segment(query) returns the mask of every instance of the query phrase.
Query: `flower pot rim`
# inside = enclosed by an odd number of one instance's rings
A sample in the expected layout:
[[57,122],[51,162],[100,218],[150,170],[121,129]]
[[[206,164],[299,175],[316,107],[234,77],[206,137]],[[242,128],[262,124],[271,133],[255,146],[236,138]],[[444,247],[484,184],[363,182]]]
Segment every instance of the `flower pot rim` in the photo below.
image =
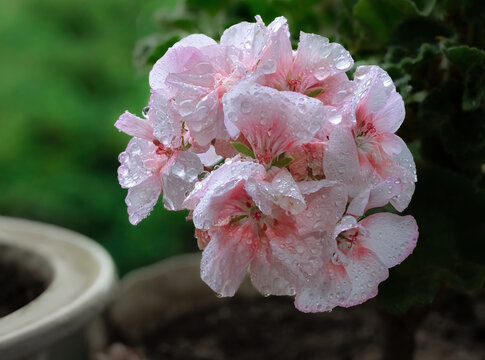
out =
[[28,220],[0,216],[0,243],[35,253],[45,259],[53,269],[53,279],[44,292],[28,304],[0,319],[0,357],[4,360],[18,358],[47,346],[77,330],[87,323],[103,309],[111,296],[117,278],[113,260],[105,249],[91,239],[72,231],[55,226]]

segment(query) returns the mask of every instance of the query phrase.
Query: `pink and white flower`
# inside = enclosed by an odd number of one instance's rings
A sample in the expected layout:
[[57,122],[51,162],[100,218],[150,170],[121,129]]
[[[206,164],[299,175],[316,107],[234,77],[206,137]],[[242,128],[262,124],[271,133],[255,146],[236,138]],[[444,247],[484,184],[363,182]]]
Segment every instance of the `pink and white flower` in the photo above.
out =
[[362,192],[368,192],[370,188],[384,181],[397,178],[401,185],[401,191],[389,198],[391,203],[398,211],[403,211],[409,203],[414,190],[414,183],[416,179],[416,170],[412,156],[405,143],[394,133],[400,126],[404,118],[404,104],[401,97],[397,92],[391,78],[385,71],[376,66],[362,66],[357,68],[354,81],[357,88],[353,103],[352,121],[343,121],[330,132],[325,153],[323,164],[327,178],[344,182],[348,187],[350,198],[362,196]]
[[344,73],[353,66],[353,59],[342,46],[318,35],[301,33],[297,50],[292,50],[286,18],[278,18],[266,27],[258,15],[255,23],[242,22],[227,29],[218,43],[203,34],[190,35],[177,43],[155,64],[150,74],[151,97],[146,121],[127,112],[115,123],[116,128],[134,137],[120,156],[119,183],[129,191],[126,200],[131,224],[136,224],[150,213],[162,192],[165,207],[170,210],[189,209],[199,247],[203,250],[200,277],[220,296],[233,296],[248,271],[255,287],[263,294],[295,296],[295,307],[304,312],[328,311],[337,306],[353,306],[375,296],[380,282],[387,278],[389,268],[403,261],[414,249],[418,235],[416,222],[412,217],[379,212],[366,217],[367,211],[391,203],[399,212],[406,208],[413,194],[416,172],[412,156],[405,144],[395,133],[404,119],[404,104],[388,74],[377,66],[358,66],[353,82]]
[[181,148],[182,128],[176,129],[181,132],[176,137],[174,129],[169,129],[162,124],[168,122],[177,123],[172,119],[177,116],[172,111],[168,98],[162,99],[158,94],[154,94],[148,114],[148,119],[144,120],[128,112],[123,113],[115,125],[119,130],[133,136],[124,152],[119,155],[120,166],[118,170],[118,177],[121,187],[129,189],[126,201],[130,222],[135,225],[149,215],[156,203],[163,189],[165,207],[170,210],[181,210],[186,191],[191,191],[198,178],[198,174],[203,171],[203,166],[198,156]]
[[208,145],[214,139],[229,139],[224,124],[224,112],[222,108],[222,96],[236,83],[240,80],[252,76],[267,74],[275,71],[277,58],[280,51],[280,40],[289,36],[285,18],[279,18],[266,27],[259,16],[256,23],[240,23],[226,30],[221,38],[220,44],[203,35],[192,35],[175,44],[155,65],[150,74],[150,84],[153,90],[169,88],[174,94],[175,104],[196,143],[202,146]]

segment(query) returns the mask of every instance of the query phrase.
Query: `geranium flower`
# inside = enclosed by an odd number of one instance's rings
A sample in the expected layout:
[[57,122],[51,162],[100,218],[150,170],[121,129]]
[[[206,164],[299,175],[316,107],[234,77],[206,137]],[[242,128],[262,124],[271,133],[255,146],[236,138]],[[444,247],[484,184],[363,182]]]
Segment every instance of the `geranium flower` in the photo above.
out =
[[226,126],[233,139],[241,135],[246,139],[250,146],[255,158],[262,164],[270,167],[274,160],[283,153],[312,139],[321,127],[325,118],[324,104],[317,100],[298,93],[287,91],[281,91],[248,82],[241,82],[225,95],[223,99],[226,116]]
[[267,74],[275,71],[277,58],[280,52],[279,45],[280,39],[289,36],[285,18],[279,18],[266,27],[259,16],[256,23],[240,23],[226,30],[222,36],[219,45],[213,40],[203,35],[192,35],[175,44],[154,66],[150,74],[150,84],[153,89],[169,88],[174,94],[175,104],[196,143],[202,146],[208,145],[213,139],[229,139],[224,124],[224,113],[222,107],[222,96],[237,82],[254,74]]
[[344,182],[348,187],[350,197],[354,198],[371,187],[389,179],[399,178],[403,190],[390,199],[391,204],[399,211],[404,210],[410,202],[416,179],[415,165],[412,156],[405,143],[394,133],[400,126],[404,118],[404,104],[401,97],[397,92],[391,78],[385,71],[376,66],[362,66],[357,68],[355,75],[355,82],[357,89],[353,102],[352,120],[343,121],[330,132],[323,160],[324,171],[327,178]]
[[118,170],[118,179],[122,188],[129,188],[126,200],[130,222],[135,225],[148,216],[155,205],[163,189],[164,195],[164,206],[170,210],[181,210],[185,193],[191,191],[198,178],[198,174],[203,171],[203,166],[199,158],[196,154],[183,150],[182,139],[183,135],[181,126],[179,127],[180,133],[176,136],[176,128],[168,128],[163,124],[168,123],[176,124],[176,114],[172,110],[169,99],[165,98],[159,93],[155,93],[152,97],[151,106],[148,112],[148,119],[144,120],[128,112],[121,115],[115,126],[121,131],[133,136],[124,152],[119,155],[120,166]]
[[274,169],[268,173],[263,165],[251,162],[237,160],[223,165],[198,184],[183,204],[194,212],[192,214],[200,244],[204,247],[201,265],[201,278],[216,292],[222,296],[230,296],[234,294],[249,268],[254,286],[263,294],[294,295],[307,286],[308,277],[322,275],[324,263],[321,254],[327,251],[320,239],[315,235],[337,222],[345,207],[346,194],[337,182],[308,182],[297,184],[286,169]]

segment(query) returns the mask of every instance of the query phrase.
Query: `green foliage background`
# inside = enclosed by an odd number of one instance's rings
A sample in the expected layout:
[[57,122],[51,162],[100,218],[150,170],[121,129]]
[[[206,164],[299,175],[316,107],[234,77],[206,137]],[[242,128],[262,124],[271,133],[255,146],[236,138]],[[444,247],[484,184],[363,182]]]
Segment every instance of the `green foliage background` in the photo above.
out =
[[390,73],[406,103],[407,117],[398,134],[405,139],[414,154],[418,168],[418,182],[413,202],[406,212],[415,216],[421,229],[417,249],[403,264],[391,270],[391,278],[380,286],[377,302],[393,311],[403,312],[413,305],[430,303],[440,289],[449,288],[466,293],[482,287],[485,276],[485,191],[485,2],[478,0],[327,0],[215,0],[147,1],[142,3],[116,0],[92,1],[20,0],[0,4],[0,37],[3,49],[0,59],[1,98],[0,167],[0,213],[52,222],[80,231],[98,240],[112,252],[122,272],[176,253],[195,249],[191,226],[185,223],[184,213],[170,213],[157,206],[153,214],[136,227],[129,225],[123,200],[126,192],[119,188],[116,178],[117,155],[126,145],[128,137],[115,131],[112,124],[125,109],[139,114],[148,99],[147,73],[151,66],[174,43],[190,33],[201,32],[218,39],[224,29],[240,20],[254,21],[254,15],[260,14],[268,24],[276,16],[287,16],[295,46],[301,31],[317,33],[343,44],[351,53],[358,64],[378,64]]

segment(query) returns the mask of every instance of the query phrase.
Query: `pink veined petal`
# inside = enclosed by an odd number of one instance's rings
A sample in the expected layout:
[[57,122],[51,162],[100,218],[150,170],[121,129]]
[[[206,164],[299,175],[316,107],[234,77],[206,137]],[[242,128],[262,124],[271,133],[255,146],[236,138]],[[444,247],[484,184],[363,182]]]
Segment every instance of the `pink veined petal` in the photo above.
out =
[[401,97],[396,91],[395,85],[390,77],[384,70],[377,66],[361,66],[356,69],[354,76],[354,81],[357,87],[356,96],[357,113],[363,118],[371,117],[371,121],[378,133],[394,133],[400,126],[404,119],[404,104]]
[[319,101],[298,93],[281,91],[255,84],[240,82],[223,96],[224,111],[226,115],[226,119],[238,128],[251,145],[258,160],[262,163],[268,164],[277,156],[295,146],[300,145],[311,140],[322,125],[325,116],[323,104]]
[[251,162],[239,161],[230,161],[225,161],[227,162],[212,172],[200,182],[197,183],[193,191],[188,196],[184,203],[184,207],[190,209],[194,209],[205,196],[208,200],[212,195],[212,193],[223,187],[226,188],[230,183],[229,188],[238,184],[242,180],[246,180],[251,177],[263,179],[266,174],[266,171],[262,165]]
[[360,223],[367,231],[360,236],[359,240],[363,246],[369,249],[376,254],[383,263],[389,268],[401,263],[415,248],[418,236],[418,229],[415,219],[411,216],[401,216],[390,213],[377,213],[363,219]]
[[162,181],[163,185],[163,202],[166,209],[176,211],[184,209],[183,204],[186,194],[193,190],[194,186],[198,179],[198,175],[203,171],[203,166],[199,158],[196,154],[184,151],[176,151],[161,170]]
[[138,138],[132,138],[128,144],[126,150],[119,155],[119,160],[121,164],[118,170],[118,178],[120,185],[124,188],[129,188],[138,185],[152,175],[156,171],[158,174],[159,164],[161,165],[165,159],[155,153],[157,147],[152,142]]
[[143,139],[150,141],[154,140],[153,129],[152,125],[146,120],[140,118],[126,111],[123,113],[115,124],[115,128],[116,127],[121,131],[131,136]]
[[267,43],[269,32],[261,20],[258,18],[256,23],[242,22],[234,25],[225,30],[220,39],[220,44],[224,46],[231,46],[240,50],[243,54],[243,62],[248,68],[252,68],[260,58]]
[[262,246],[257,251],[250,265],[250,271],[251,281],[254,287],[263,295],[294,295],[295,290],[295,286],[290,283],[278,269],[277,261],[272,254],[271,249],[267,246]]
[[345,125],[341,125],[334,128],[327,143],[323,158],[323,168],[327,179],[340,181],[347,185],[349,190],[349,195],[352,197],[358,195],[355,192],[355,187],[361,183],[361,178],[359,158],[354,136],[351,129]]
[[168,93],[161,90],[156,90],[152,92],[149,104],[148,116],[153,124],[153,135],[165,146],[172,146],[176,148],[181,145],[182,133],[182,122],[179,114],[174,109]]
[[353,60],[348,51],[337,43],[329,43],[328,39],[318,35],[300,32],[300,40],[297,51],[293,70],[295,74],[312,74],[316,79],[320,81],[336,74],[349,70],[353,65]]
[[362,246],[357,246],[352,249],[352,254],[348,257],[349,261],[345,266],[345,269],[351,281],[352,291],[347,299],[339,303],[340,306],[348,307],[360,304],[371,298],[375,297],[378,292],[378,285],[388,277],[388,269],[372,251]]
[[347,74],[343,72],[329,77],[324,80],[321,84],[322,92],[316,97],[320,100],[326,105],[339,106],[346,102],[351,102],[355,89],[355,84],[347,78]]
[[348,207],[347,213],[356,216],[361,216],[369,209],[384,206],[394,197],[398,195],[402,192],[402,183],[400,179],[396,177],[390,177],[375,185],[367,188],[354,198],[353,198]]
[[410,202],[415,189],[415,176],[404,168],[391,162],[387,162],[383,168],[381,176],[386,177],[395,177],[399,178],[402,184],[402,191],[397,195],[391,198],[390,202],[394,207],[397,210],[401,212],[406,209]]
[[263,56],[260,62],[264,74],[272,74],[276,71],[283,72],[285,77],[293,63],[293,53],[287,21],[284,17],[277,17],[272,23],[268,25],[268,29],[270,32],[269,43]]
[[203,146],[210,144],[213,139],[228,140],[229,136],[224,124],[224,115],[221,103],[216,92],[211,92],[200,100],[190,114],[184,118],[192,136],[198,144]]
[[275,203],[281,207],[284,210],[294,215],[302,212],[306,208],[306,204],[302,194],[299,189],[297,184],[287,169],[283,168],[277,172],[273,179],[271,183],[276,195],[276,199]]
[[185,71],[187,64],[189,68],[198,62],[203,55],[200,50],[194,47],[174,46],[167,51],[164,56],[157,61],[150,72],[149,77],[149,83],[151,88],[155,90],[166,87],[165,80],[170,73],[179,73]]
[[125,201],[128,207],[129,220],[132,225],[135,225],[148,216],[154,207],[161,193],[162,186],[159,174],[155,174],[144,180],[144,181],[128,190],[128,194]]
[[233,296],[242,281],[253,258],[255,253],[255,245],[258,240],[254,232],[253,228],[249,225],[238,226],[234,225],[227,225],[227,226],[217,229],[203,252],[201,263],[201,279],[214,291],[222,296]]
[[384,152],[388,156],[394,156],[402,152],[403,145],[403,141],[396,135],[392,133],[383,133],[376,136],[376,142],[378,142]]
[[197,155],[204,166],[213,166],[222,160],[223,160],[223,157],[217,154],[213,145],[211,145],[207,151],[203,153],[198,153]]
[[193,221],[196,228],[207,230],[212,227],[224,225],[230,221],[231,216],[236,216],[245,213],[239,206],[250,199],[244,189],[244,181],[251,177],[262,178],[265,174],[265,170],[260,164],[241,162],[236,162],[232,164],[226,164],[211,173],[207,179],[195,187],[194,191],[189,195],[184,203],[184,207],[190,208],[194,205],[193,217]]
[[194,226],[199,229],[208,230],[216,226],[223,226],[229,224],[232,217],[246,214],[246,210],[241,206],[251,199],[250,198],[244,189],[244,181],[242,180],[236,183],[228,183],[219,187],[211,192],[210,197],[206,195],[193,211],[193,218]]
[[276,195],[275,191],[271,184],[265,181],[249,178],[245,184],[245,189],[248,194],[254,202],[256,206],[260,209],[263,214],[271,216],[275,207],[275,203]]
[[297,221],[300,233],[308,233],[316,231],[325,232],[334,227],[337,222],[344,213],[347,200],[347,193],[344,186],[340,183],[332,181],[323,180],[319,181],[306,181],[298,183],[300,190],[304,195],[307,206],[305,210],[299,214]]
[[203,34],[192,34],[185,37],[178,42],[173,45],[174,48],[183,46],[185,47],[189,46],[194,47],[200,49],[206,46],[215,45],[217,45],[217,42],[211,38]]
[[295,307],[300,311],[308,313],[322,312],[331,310],[336,306],[346,301],[351,292],[351,282],[343,266],[334,264],[329,262],[324,270],[315,280],[310,282],[306,286],[299,290],[295,299]]
[[322,244],[321,235],[315,232],[303,235],[298,234],[298,229],[279,224],[269,228],[265,233],[267,236],[276,265],[281,273],[285,274],[285,278],[298,289],[302,287],[317,276],[325,265],[328,251],[327,247]]
[[416,168],[413,157],[406,144],[401,138],[395,135],[395,141],[400,143],[400,151],[396,152],[391,155],[391,160],[403,168],[410,173],[412,181],[417,182]]
[[264,181],[259,181],[255,179],[248,179],[245,188],[248,193],[261,211],[267,215],[271,215],[276,205],[287,212],[294,215],[299,213],[306,208],[305,200],[300,192],[297,184],[287,169],[282,169],[277,171],[276,175],[273,178],[271,183]]

